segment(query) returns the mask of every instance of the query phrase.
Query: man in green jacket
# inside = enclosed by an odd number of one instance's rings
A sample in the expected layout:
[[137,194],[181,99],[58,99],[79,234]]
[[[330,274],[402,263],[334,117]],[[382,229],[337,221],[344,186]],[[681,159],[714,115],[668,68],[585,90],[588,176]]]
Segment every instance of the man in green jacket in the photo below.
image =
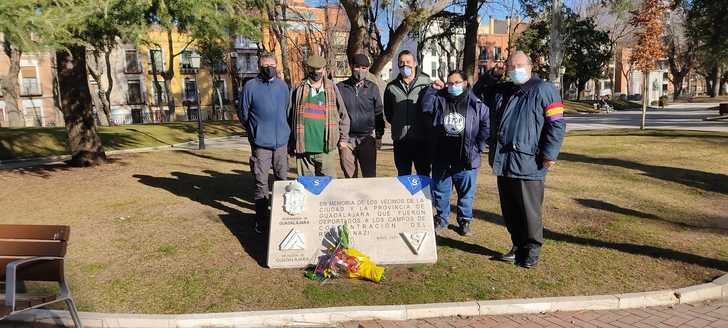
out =
[[384,95],[384,111],[386,120],[391,126],[391,132],[394,145],[394,160],[399,175],[411,175],[413,163],[418,175],[429,176],[431,167],[430,158],[426,141],[428,127],[432,125],[429,116],[423,113],[420,100],[431,83],[430,77],[417,71],[417,64],[414,54],[408,50],[404,50],[398,55],[399,76],[387,85]]

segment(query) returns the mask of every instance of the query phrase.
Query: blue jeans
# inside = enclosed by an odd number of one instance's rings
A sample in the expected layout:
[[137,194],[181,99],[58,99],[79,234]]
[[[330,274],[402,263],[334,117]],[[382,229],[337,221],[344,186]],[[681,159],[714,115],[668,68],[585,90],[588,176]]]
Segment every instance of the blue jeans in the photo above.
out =
[[473,214],[472,206],[476,187],[476,180],[478,172],[478,168],[466,170],[456,170],[446,167],[439,167],[433,164],[432,177],[432,198],[436,218],[440,220],[439,224],[447,224],[450,211],[450,200],[453,184],[454,184],[458,196],[457,209],[457,217],[458,223],[472,220]]

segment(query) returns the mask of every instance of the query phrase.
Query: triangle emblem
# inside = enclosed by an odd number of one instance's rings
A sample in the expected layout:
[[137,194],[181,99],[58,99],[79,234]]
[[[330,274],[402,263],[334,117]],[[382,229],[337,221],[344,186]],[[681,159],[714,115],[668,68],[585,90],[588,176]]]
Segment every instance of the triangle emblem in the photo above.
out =
[[305,241],[303,233],[300,232],[292,228],[291,230],[280,244],[278,248],[282,251],[289,250],[305,250]]
[[423,244],[425,239],[427,238],[428,234],[427,232],[403,232],[399,234],[414,254],[419,255],[419,252]]

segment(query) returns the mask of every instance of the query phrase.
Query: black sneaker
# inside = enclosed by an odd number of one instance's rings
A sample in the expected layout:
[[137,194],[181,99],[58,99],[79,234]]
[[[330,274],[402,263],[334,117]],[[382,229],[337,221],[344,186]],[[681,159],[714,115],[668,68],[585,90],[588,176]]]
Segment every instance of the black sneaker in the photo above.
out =
[[537,249],[528,249],[526,253],[525,251],[525,258],[521,261],[518,263],[521,267],[529,269],[534,268],[538,265],[539,261],[540,249],[536,248]]
[[499,261],[509,262],[512,263],[516,261],[516,255],[518,248],[518,247],[514,245],[507,253],[496,256],[492,258]]
[[471,230],[471,221],[466,221],[464,220],[459,223],[460,228],[459,231],[458,231],[461,236],[472,236],[473,234]]

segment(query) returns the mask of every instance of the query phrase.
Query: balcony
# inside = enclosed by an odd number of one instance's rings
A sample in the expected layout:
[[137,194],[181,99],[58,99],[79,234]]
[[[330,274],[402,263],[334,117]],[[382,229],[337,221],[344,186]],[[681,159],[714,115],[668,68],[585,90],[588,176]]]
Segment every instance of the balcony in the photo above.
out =
[[199,71],[199,69],[194,68],[189,65],[182,64],[180,67],[180,73],[183,74],[197,74]]

